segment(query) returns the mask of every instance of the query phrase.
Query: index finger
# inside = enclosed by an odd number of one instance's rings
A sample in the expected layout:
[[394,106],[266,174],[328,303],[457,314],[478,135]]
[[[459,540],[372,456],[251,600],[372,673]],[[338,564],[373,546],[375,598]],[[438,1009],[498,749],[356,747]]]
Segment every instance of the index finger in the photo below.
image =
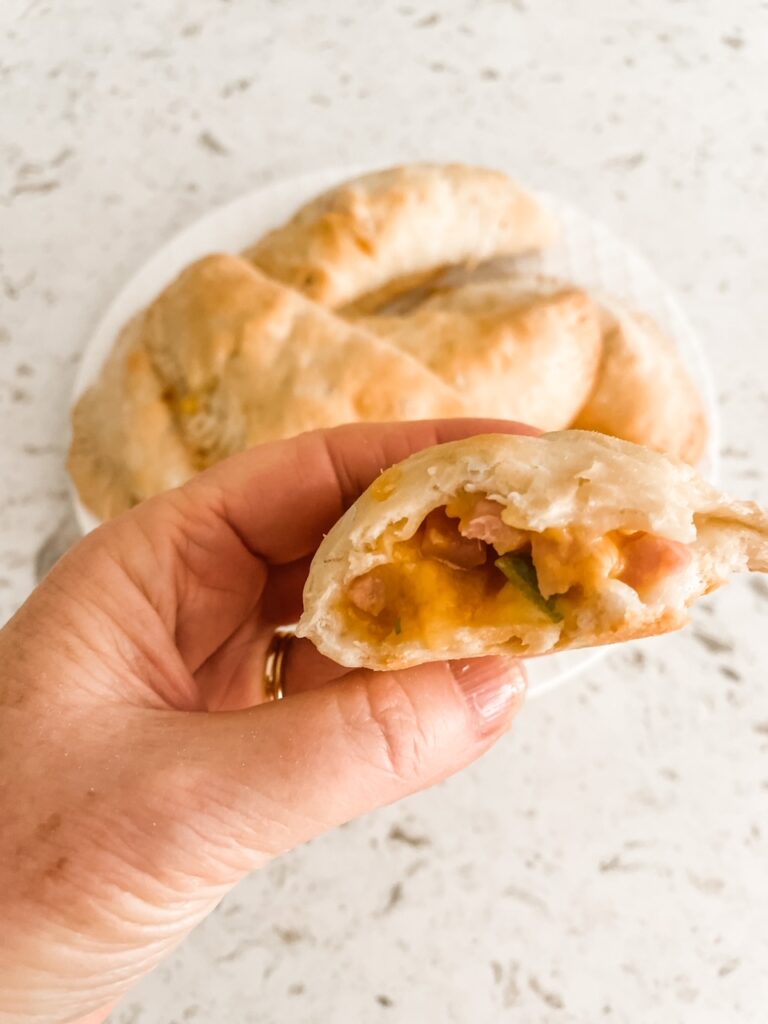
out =
[[444,442],[487,433],[536,434],[536,429],[512,421],[486,419],[452,419],[384,424],[354,424],[302,434],[294,438],[257,446],[214,466],[186,484],[189,496],[223,519],[233,529],[250,551],[276,565],[312,555],[329,528],[385,468],[424,448]]

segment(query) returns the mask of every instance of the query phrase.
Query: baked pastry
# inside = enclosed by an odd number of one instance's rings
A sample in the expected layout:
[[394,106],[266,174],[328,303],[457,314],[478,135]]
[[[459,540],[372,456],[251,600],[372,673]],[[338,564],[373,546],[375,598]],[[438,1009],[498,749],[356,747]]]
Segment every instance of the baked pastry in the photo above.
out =
[[182,440],[163,382],[157,374],[144,344],[145,317],[143,313],[132,319],[122,331],[101,372],[98,382],[81,396],[72,413],[72,439],[67,466],[83,503],[94,513],[105,520],[119,514],[146,498],[182,483],[195,472],[192,456]]
[[357,313],[371,310],[405,287],[410,287],[446,265],[477,262],[501,255],[510,255],[543,247],[555,238],[554,220],[535,198],[501,172],[458,164],[422,164],[397,167],[365,175],[343,184],[309,201],[285,224],[269,232],[244,255],[268,275],[300,291],[317,302],[336,308],[355,302]]
[[[260,442],[342,422],[481,415],[523,420],[548,431],[576,423],[697,459],[707,438],[702,405],[674,349],[648,321],[618,308],[605,309],[581,290],[529,275],[518,259],[511,279],[509,256],[544,245],[555,235],[551,215],[503,173],[461,165],[416,164],[365,175],[312,200],[285,225],[269,233],[242,258],[218,254],[194,263],[123,330],[97,382],[80,400],[74,412],[69,469],[85,505],[106,519],[226,456]],[[406,316],[361,316],[393,294],[412,304],[401,289],[416,282],[439,290]],[[483,282],[465,280],[480,260]]]
[[604,304],[603,352],[593,391],[573,422],[573,427],[607,433],[679,457],[693,465],[699,462],[705,450],[708,436],[707,418],[702,400],[684,365],[678,350],[649,317],[630,312],[615,303]]
[[[707,420],[703,402],[677,349],[650,317],[632,312],[614,300],[602,296],[593,298],[601,320],[602,353],[590,393],[585,395],[584,404],[565,421],[556,425],[605,433],[670,454],[694,465],[699,462],[705,450],[708,436]],[[463,324],[469,318],[486,318],[532,303],[534,296],[553,297],[565,287],[563,283],[542,276],[515,275],[479,283],[471,282],[438,292],[423,303],[416,312],[426,321],[430,312]]]
[[534,655],[625,640],[671,631],[686,623],[690,604],[738,570],[768,571],[768,514],[753,503],[731,501],[703,481],[688,465],[624,441],[589,432],[566,431],[537,437],[500,435],[474,437],[425,450],[384,472],[335,525],[315,554],[306,585],[299,634],[310,638],[322,653],[347,667],[400,668],[432,660],[493,654]]
[[372,316],[356,321],[398,348],[415,356],[462,395],[481,415],[521,421],[545,430],[559,430],[569,425],[592,391],[601,354],[602,341],[599,309],[586,292],[568,288],[549,296],[535,296],[524,301],[509,295],[505,303],[497,294],[494,301],[474,303],[478,293],[488,290],[483,285],[460,291],[463,296],[472,300],[465,312],[460,306],[442,305],[437,296],[406,316]]
[[85,503],[99,516],[111,516],[153,493],[181,482],[195,471],[250,445],[344,422],[404,420],[469,415],[470,411],[461,396],[410,354],[390,346],[362,328],[338,318],[234,256],[214,254],[191,265],[133,323],[110,358],[98,382],[81,399],[74,412],[74,433],[69,469]]

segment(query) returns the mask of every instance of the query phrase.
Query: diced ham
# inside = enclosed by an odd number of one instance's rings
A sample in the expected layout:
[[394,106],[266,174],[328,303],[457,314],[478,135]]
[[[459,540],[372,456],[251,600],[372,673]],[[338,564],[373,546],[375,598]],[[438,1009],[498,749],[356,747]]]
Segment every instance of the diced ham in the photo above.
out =
[[681,572],[691,563],[692,555],[687,546],[679,542],[647,533],[640,533],[627,541],[623,546],[624,565],[619,578],[625,583],[639,592],[653,588],[669,576]]
[[370,615],[377,616],[383,611],[386,604],[386,589],[384,580],[370,573],[353,579],[346,590],[350,601],[360,610]]
[[477,502],[470,516],[462,520],[460,528],[461,534],[466,538],[479,540],[492,545],[500,555],[518,550],[524,546],[529,539],[525,532],[507,525],[501,518],[503,507],[500,503],[484,498]]
[[424,557],[435,559],[455,568],[468,570],[484,564],[487,559],[487,549],[481,540],[469,538],[460,534],[457,521],[448,517],[444,509],[440,508],[430,513],[425,520],[421,543],[421,552]]

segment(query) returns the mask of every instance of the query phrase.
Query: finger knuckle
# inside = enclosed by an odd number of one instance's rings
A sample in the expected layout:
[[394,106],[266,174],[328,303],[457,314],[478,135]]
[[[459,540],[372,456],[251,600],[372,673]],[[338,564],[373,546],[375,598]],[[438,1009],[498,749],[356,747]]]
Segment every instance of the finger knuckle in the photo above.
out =
[[347,723],[356,735],[365,759],[383,771],[407,783],[419,780],[423,774],[429,746],[428,738],[423,729],[414,703],[405,688],[391,675],[383,673],[376,680],[361,688]]

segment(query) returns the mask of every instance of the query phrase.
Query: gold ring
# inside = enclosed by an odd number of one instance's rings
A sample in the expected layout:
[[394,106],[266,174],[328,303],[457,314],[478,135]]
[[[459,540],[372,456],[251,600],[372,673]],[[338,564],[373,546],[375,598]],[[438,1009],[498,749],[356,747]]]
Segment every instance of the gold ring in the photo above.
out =
[[284,698],[283,681],[283,673],[284,661],[290,640],[295,636],[295,626],[279,627],[275,630],[267,650],[264,663],[263,682],[266,701],[276,701]]

